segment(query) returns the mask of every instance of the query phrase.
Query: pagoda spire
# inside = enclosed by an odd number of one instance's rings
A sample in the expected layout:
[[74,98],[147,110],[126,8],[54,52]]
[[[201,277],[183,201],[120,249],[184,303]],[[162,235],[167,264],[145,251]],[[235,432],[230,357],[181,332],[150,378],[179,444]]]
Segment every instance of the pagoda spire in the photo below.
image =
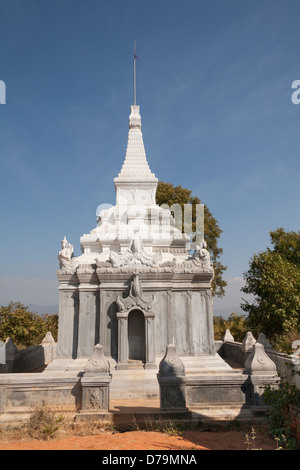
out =
[[[129,118],[129,129],[126,153],[124,162],[120,172],[114,180],[117,196],[117,203],[124,202],[136,203],[151,203],[155,204],[155,196],[158,180],[151,171],[147,159],[143,140],[140,110],[140,106],[136,105],[136,77],[135,60],[139,59],[136,55],[134,42],[134,105],[131,106],[131,112]],[[136,196],[132,197],[133,193]]]
[[136,43],[134,40],[134,62],[133,60],[134,64],[134,98],[133,103],[135,107],[136,105],[136,57],[137,59],[136,52]]

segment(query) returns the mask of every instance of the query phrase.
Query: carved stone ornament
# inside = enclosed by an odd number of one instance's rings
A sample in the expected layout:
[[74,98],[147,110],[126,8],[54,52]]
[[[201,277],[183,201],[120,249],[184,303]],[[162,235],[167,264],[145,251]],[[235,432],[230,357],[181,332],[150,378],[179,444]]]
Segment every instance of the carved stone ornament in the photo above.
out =
[[224,334],[222,339],[224,343],[226,341],[230,342],[234,342],[234,338],[231,333],[229,329],[226,329],[225,333]]
[[155,295],[148,299],[144,297],[141,285],[138,274],[134,274],[134,278],[131,282],[130,292],[128,297],[124,298],[119,295],[117,298],[116,302],[119,313],[120,312],[126,311],[134,307],[139,307],[143,310],[147,312],[151,311],[157,299]]
[[103,349],[103,345],[97,344],[94,348],[94,352],[93,354],[87,363],[84,370],[84,376],[88,375],[92,376],[99,375],[105,375],[109,374],[110,370],[110,366],[108,361],[107,360],[104,355]]
[[109,256],[109,260],[111,264],[114,268],[125,267],[137,267],[142,266],[155,267],[159,267],[162,257],[162,253],[156,253],[152,255],[145,252],[142,240],[137,236],[131,240],[129,247],[126,253],[120,254],[111,251]]
[[247,353],[251,351],[253,346],[256,342],[256,341],[251,332],[249,331],[248,331],[245,336],[242,342],[241,348],[244,353]]
[[196,247],[196,251],[193,257],[194,259],[194,263],[200,265],[201,265],[202,269],[206,270],[210,270],[212,268],[210,255],[208,250],[207,249],[207,245],[206,241],[203,241],[201,245]]
[[184,365],[176,353],[176,349],[173,344],[169,344],[166,349],[165,355],[161,361],[159,367],[159,376],[169,376],[167,377],[174,376],[179,377],[185,375],[185,369]]
[[76,257],[73,256],[73,245],[71,245],[67,240],[65,236],[61,243],[62,248],[59,252],[58,257],[60,269],[68,273],[73,273],[76,269],[78,265],[78,261]]
[[95,409],[102,410],[103,406],[103,390],[92,387],[89,387],[87,391],[89,395],[89,407],[93,409]]
[[195,272],[200,272],[214,274],[214,270],[211,261],[210,253],[207,249],[207,245],[204,240],[200,246],[197,245],[195,253],[187,260],[180,264],[177,264],[176,269],[177,271],[178,269],[182,272],[190,273]]
[[77,273],[80,274],[94,274],[95,272],[94,266],[96,265],[90,264],[82,264],[81,266],[80,264],[77,270]]
[[266,353],[264,347],[261,343],[256,342],[252,347],[252,349],[245,362],[245,369],[253,375],[267,375],[271,374],[276,375],[276,365],[269,357]]
[[48,331],[46,334],[46,335],[42,341],[41,345],[42,344],[54,344],[55,342],[54,337],[53,339],[52,333]]

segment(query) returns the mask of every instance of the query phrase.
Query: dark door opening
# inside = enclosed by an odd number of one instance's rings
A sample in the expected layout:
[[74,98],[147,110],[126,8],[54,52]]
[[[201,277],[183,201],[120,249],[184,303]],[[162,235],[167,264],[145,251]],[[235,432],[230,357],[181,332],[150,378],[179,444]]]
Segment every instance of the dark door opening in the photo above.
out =
[[145,329],[145,318],[143,313],[139,310],[134,310],[129,313],[128,322],[128,332],[129,354],[129,361],[139,361],[145,364],[146,360],[146,352]]

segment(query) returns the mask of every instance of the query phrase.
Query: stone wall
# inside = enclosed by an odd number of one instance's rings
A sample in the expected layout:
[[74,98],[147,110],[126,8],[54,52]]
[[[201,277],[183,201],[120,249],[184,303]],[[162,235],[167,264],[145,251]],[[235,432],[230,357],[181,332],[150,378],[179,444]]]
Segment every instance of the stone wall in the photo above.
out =
[[[145,329],[149,334],[149,341],[147,346],[154,350],[156,356],[163,356],[167,344],[175,341],[179,355],[192,356],[204,353],[212,355],[215,351],[213,332],[212,305],[210,286],[210,279],[200,275],[169,272],[142,272],[138,274],[141,292],[137,299],[136,308],[143,310],[145,321]],[[120,346],[120,332],[128,319],[129,307],[124,315],[119,313],[118,306],[118,299],[125,301],[130,292],[131,286],[135,275],[129,272],[109,273],[97,269],[97,277],[94,270],[89,274],[70,275],[59,273],[60,287],[59,332],[58,339],[57,358],[72,358],[89,357],[93,352],[93,346],[98,343],[103,344],[105,355],[119,362]],[[156,298],[154,305],[146,299]],[[151,332],[146,329],[151,327]]]
[[41,344],[19,350],[14,344],[12,338],[7,338],[6,342],[1,347],[5,349],[1,355],[2,359],[0,363],[0,374],[33,372],[41,372],[49,364],[53,361],[56,356],[56,344],[50,332],[47,334]]
[[[294,366],[295,371],[300,371],[300,361],[295,359],[292,355],[288,355],[274,350],[265,348],[265,352],[274,363],[275,363],[277,370],[278,375],[286,377],[289,382],[295,385],[300,388],[300,376],[297,374],[293,376],[291,374],[291,366]],[[244,368],[245,354],[242,347],[242,343],[233,341],[216,341],[216,347],[217,351],[222,358],[227,362],[234,367]]]

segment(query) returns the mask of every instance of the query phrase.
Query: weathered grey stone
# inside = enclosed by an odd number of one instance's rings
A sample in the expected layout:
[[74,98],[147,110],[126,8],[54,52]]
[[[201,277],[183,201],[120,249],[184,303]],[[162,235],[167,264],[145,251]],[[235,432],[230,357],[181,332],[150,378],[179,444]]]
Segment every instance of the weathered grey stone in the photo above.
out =
[[104,354],[103,350],[103,346],[99,344],[97,344],[94,348],[94,352],[92,356],[87,363],[84,369],[84,376],[103,376],[108,375],[110,371],[110,367],[109,363],[105,357]]
[[257,341],[259,343],[263,345],[265,349],[273,349],[272,346],[267,339],[264,333],[259,333],[259,335]]
[[255,338],[253,336],[252,332],[248,331],[245,336],[242,342],[242,346],[241,347],[243,352],[245,353],[249,353],[252,349],[252,347],[256,342]]
[[47,332],[41,344],[54,344],[55,342],[55,341],[53,337],[51,332]]
[[161,361],[159,365],[159,376],[162,377],[172,377],[170,376],[176,377],[185,376],[185,369],[184,365],[176,353],[176,349],[173,344],[169,344],[166,349],[165,355]]
[[245,361],[245,368],[247,372],[253,375],[268,375],[266,374],[272,375],[276,374],[276,365],[269,357],[265,352],[264,346],[260,343],[256,342],[252,347],[252,349],[249,354]]
[[196,409],[205,405],[222,405],[226,408],[234,405],[247,406],[251,405],[250,390],[248,382],[248,375],[241,373],[234,373],[229,371],[228,373],[220,374],[217,373],[213,374],[209,373],[202,375],[187,377],[186,386],[186,398],[188,407]]
[[223,339],[222,337],[223,342],[228,341],[233,342],[234,340],[234,338],[231,333],[229,329],[226,329],[225,334],[224,332]]
[[11,373],[13,370],[13,364],[16,356],[18,352],[18,349],[13,340],[10,336],[3,343],[1,347],[1,356],[0,369],[0,373]]
[[109,388],[111,380],[111,377],[107,375],[108,376],[85,376],[81,378],[82,394],[82,404],[80,412],[82,414],[86,413],[86,412],[94,414],[105,413],[109,410]]
[[78,287],[73,284],[73,275],[66,274],[68,275],[62,275],[63,279],[60,277],[61,283],[59,294],[59,321],[58,334],[57,357],[66,358],[73,358],[77,357],[78,331],[79,298],[78,293]]
[[0,367],[5,364],[6,360],[5,348],[5,344],[4,341],[0,340]]
[[71,411],[75,412],[77,408],[81,405],[81,392],[80,379],[76,376],[65,376],[57,374],[55,377],[42,374],[32,373],[21,373],[17,374],[8,374],[0,375],[0,424],[3,422],[15,422],[19,424],[21,419],[27,417],[34,404],[45,402],[57,410]]
[[159,366],[159,371],[157,376],[160,387],[160,406],[162,410],[186,410],[185,386],[186,382],[185,373],[185,368],[182,362],[176,353],[175,345],[171,344],[166,347],[166,353]]
[[109,408],[109,388],[111,380],[111,376],[109,374],[110,370],[110,366],[103,353],[103,345],[97,344],[94,348],[94,353],[87,363],[84,369],[84,373],[81,379],[82,393],[82,405],[81,414],[86,412],[91,413],[100,413],[107,412]]

